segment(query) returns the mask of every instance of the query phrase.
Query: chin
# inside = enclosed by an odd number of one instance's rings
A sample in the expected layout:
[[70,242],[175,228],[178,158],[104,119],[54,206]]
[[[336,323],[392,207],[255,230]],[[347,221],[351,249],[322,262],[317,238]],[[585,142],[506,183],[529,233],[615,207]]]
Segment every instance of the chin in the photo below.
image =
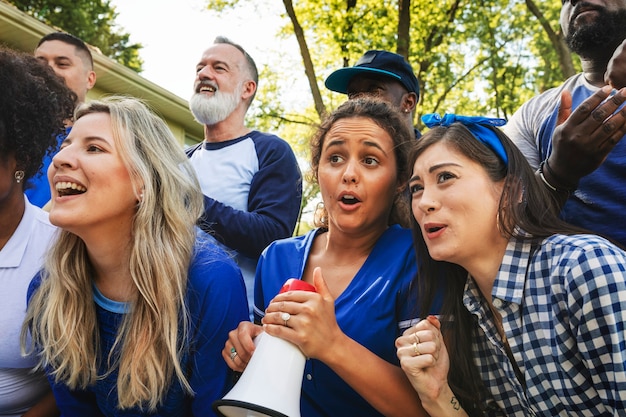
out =
[[444,261],[449,262],[452,257],[450,253],[443,248],[432,247],[431,249],[430,245],[428,248],[429,254],[431,258],[437,261]]

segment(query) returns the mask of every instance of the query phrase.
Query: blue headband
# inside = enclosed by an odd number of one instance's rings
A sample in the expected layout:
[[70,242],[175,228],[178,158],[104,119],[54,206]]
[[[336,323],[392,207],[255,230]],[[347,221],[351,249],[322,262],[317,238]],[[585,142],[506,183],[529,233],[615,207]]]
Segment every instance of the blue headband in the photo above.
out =
[[500,140],[494,131],[484,126],[487,125],[496,127],[506,124],[506,120],[499,118],[478,117],[466,116],[461,116],[453,114],[444,114],[443,119],[438,113],[424,114],[421,119],[427,127],[431,128],[437,126],[442,126],[446,127],[455,122],[461,123],[472,133],[475,138],[486,145],[508,166],[508,158],[505,150]]

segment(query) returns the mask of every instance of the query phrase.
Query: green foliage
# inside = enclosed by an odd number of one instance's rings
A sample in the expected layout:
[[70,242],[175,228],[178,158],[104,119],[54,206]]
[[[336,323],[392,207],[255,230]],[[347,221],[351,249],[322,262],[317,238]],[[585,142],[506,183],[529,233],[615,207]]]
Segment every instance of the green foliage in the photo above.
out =
[[108,0],[8,0],[19,9],[27,13],[49,25],[77,36],[87,43],[96,47],[105,55],[137,72],[141,72],[143,62],[138,54],[143,45],[136,43],[132,45],[129,41],[129,34],[123,32],[116,27],[117,12]]
[[[449,112],[471,115],[489,115],[507,118],[524,102],[537,93],[561,83],[564,77],[555,48],[544,29],[523,0],[411,0],[409,59],[420,82],[421,94],[416,120],[418,129],[425,130],[419,119],[422,113]],[[324,103],[331,110],[345,100],[346,96],[326,90],[323,85],[325,78],[336,69],[354,64],[364,51],[371,49],[397,50],[398,0],[291,0],[304,34]],[[308,103],[302,96],[297,107],[289,106],[284,98],[291,92],[283,87],[283,81],[303,72],[290,66],[275,65],[264,69],[262,79],[267,85],[258,92],[256,109],[249,121],[252,125],[272,127],[291,143],[301,157],[306,158],[308,138],[319,119],[311,96]],[[559,22],[560,3],[549,0],[533,0],[554,32],[560,33]],[[234,8],[262,7],[262,0],[219,0],[208,3],[211,11],[220,12]],[[285,38],[294,37],[293,24],[285,18],[285,24],[276,34]]]

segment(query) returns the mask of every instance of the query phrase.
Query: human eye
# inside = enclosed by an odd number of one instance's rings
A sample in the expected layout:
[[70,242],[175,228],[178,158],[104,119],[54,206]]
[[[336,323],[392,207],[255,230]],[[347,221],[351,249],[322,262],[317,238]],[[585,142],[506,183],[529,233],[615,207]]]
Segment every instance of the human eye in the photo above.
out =
[[379,164],[379,162],[376,158],[372,157],[365,157],[364,159],[364,163],[367,165],[374,166]]
[[447,171],[442,171],[444,172],[440,172],[437,176],[437,183],[443,183],[451,179],[457,178],[455,177],[457,176]]
[[423,190],[423,185],[419,183],[415,182],[409,184],[409,190],[411,195],[415,195],[419,193]]
[[332,164],[334,164],[338,163],[342,161],[342,157],[341,156],[336,154],[333,154],[328,157],[328,161]]
[[94,144],[88,144],[86,150],[87,148],[87,152],[92,153],[98,153],[103,152],[103,149],[100,147]]

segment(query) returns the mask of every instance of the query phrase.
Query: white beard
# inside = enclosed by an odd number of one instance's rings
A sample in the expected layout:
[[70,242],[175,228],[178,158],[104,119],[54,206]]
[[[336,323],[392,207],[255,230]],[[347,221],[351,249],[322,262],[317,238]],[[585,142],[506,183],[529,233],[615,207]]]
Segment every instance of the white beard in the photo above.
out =
[[243,82],[235,88],[234,93],[225,93],[218,89],[212,97],[208,97],[201,93],[194,93],[191,98],[189,103],[189,107],[196,120],[200,123],[206,125],[214,125],[224,120],[237,108],[242,90]]

